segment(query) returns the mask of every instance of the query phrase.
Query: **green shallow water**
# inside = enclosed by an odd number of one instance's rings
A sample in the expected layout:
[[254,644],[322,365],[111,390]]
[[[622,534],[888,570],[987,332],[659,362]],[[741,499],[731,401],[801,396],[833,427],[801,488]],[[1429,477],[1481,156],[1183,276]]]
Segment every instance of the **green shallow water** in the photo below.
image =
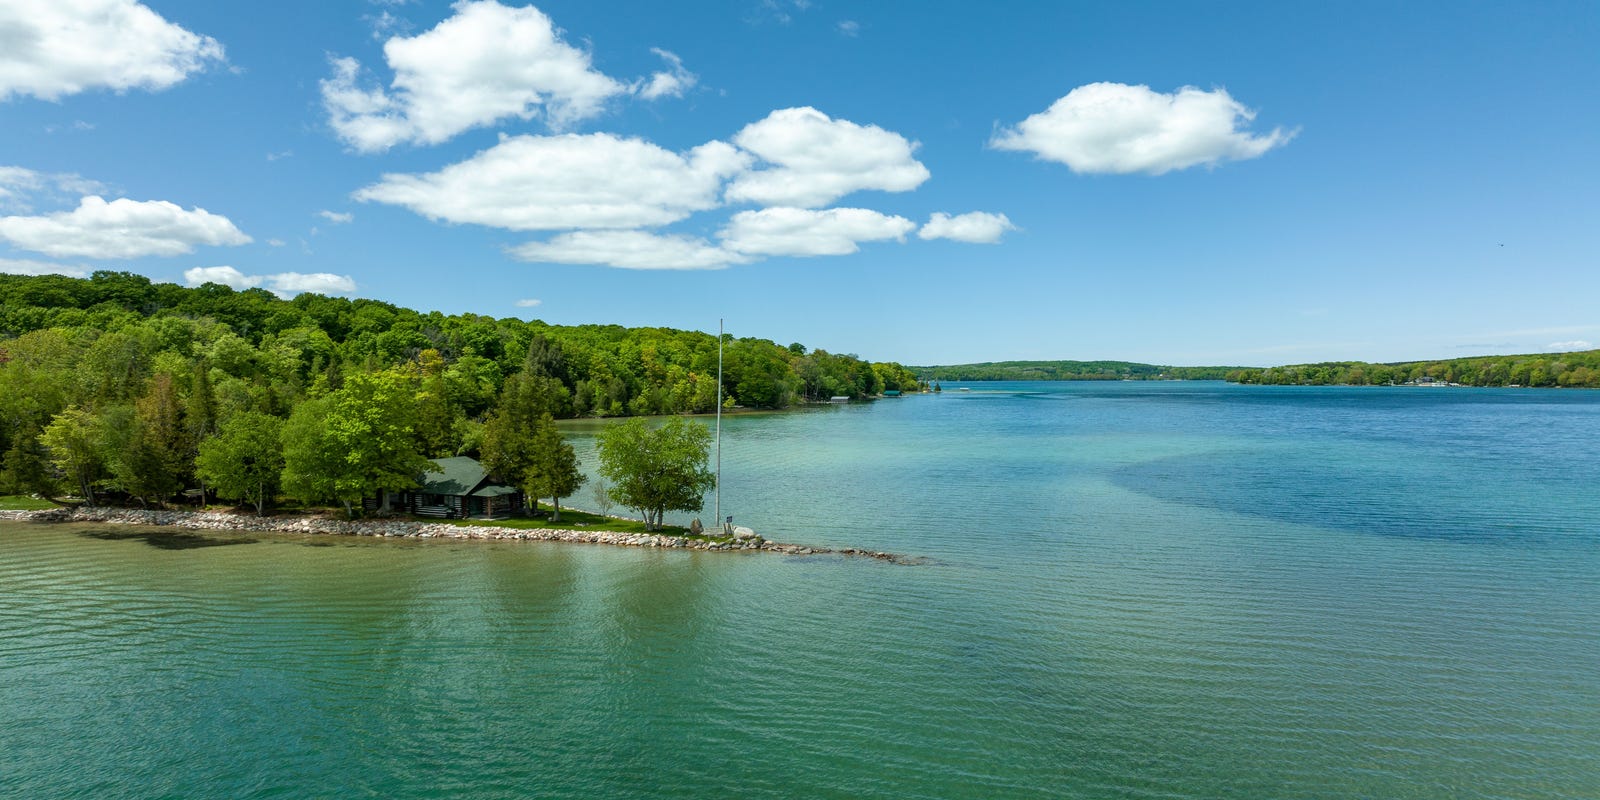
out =
[[[138,529],[0,523],[0,797],[736,797],[1595,798],[1600,786],[1600,392],[1281,388],[1119,384],[1006,384],[811,412],[726,418],[724,512],[776,539],[925,555],[932,563],[911,568],[862,559],[678,552],[519,542],[401,542],[258,535],[217,547],[126,537]],[[592,425],[575,425],[579,452],[590,452]]]

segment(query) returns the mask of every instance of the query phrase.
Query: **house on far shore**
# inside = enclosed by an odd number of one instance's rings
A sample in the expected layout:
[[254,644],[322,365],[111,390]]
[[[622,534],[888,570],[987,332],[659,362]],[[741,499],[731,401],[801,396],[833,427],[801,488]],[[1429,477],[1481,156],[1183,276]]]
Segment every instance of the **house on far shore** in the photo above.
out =
[[[419,489],[395,492],[391,507],[395,511],[428,517],[496,519],[508,517],[525,509],[526,499],[522,491],[489,476],[477,460],[467,457],[432,459],[439,469],[424,473],[419,479]],[[369,511],[379,507],[379,500],[369,499],[363,502]]]

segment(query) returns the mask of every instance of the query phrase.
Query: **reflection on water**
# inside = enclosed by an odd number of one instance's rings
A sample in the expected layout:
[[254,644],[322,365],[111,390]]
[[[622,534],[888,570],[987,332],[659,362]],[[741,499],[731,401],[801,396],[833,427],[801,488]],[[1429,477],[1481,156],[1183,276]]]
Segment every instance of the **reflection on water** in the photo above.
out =
[[162,550],[183,550],[209,547],[256,543],[255,539],[241,537],[210,535],[163,528],[145,529],[99,529],[81,532],[81,536],[107,541],[137,540]]

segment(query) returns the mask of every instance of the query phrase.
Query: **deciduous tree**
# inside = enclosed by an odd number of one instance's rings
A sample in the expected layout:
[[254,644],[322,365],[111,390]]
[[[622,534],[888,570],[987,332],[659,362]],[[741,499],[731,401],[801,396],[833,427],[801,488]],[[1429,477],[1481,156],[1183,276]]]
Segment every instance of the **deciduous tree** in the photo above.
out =
[[703,494],[715,484],[715,476],[706,465],[712,435],[704,425],[675,417],[653,431],[643,420],[636,418],[607,428],[599,436],[600,473],[613,482],[611,496],[618,502],[639,511],[648,530],[659,529],[665,511],[699,511],[703,506]]
[[49,451],[49,460],[79,492],[85,503],[91,506],[95,504],[94,485],[103,475],[105,466],[101,445],[102,441],[100,421],[92,414],[73,405],[57,414],[45,428],[39,440]]
[[328,501],[343,501],[349,515],[351,499],[359,499],[359,493],[352,498],[340,496],[338,487],[341,476],[349,468],[338,448],[338,444],[328,432],[327,417],[333,404],[330,397],[304,401],[295,410],[282,429],[281,438],[285,465],[281,475],[281,485],[286,493],[308,505]]
[[219,497],[248,502],[254,505],[258,516],[263,515],[265,506],[277,492],[281,482],[284,462],[282,437],[284,422],[278,418],[257,412],[241,412],[233,416],[223,425],[219,434],[202,442],[196,462],[196,473],[215,489]]
[[414,488],[420,475],[431,465],[418,451],[415,434],[416,402],[415,389],[407,376],[392,371],[348,377],[343,388],[321,401],[302,403],[284,429],[284,489],[308,502],[338,500],[352,516],[352,504],[364,497],[383,493],[386,502],[390,490]]

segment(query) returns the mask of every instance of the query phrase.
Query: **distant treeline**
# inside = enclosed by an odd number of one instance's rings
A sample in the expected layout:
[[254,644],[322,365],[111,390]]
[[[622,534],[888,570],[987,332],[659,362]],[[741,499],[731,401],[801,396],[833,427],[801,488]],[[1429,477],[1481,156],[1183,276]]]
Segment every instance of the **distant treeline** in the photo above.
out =
[[1238,383],[1272,385],[1378,385],[1445,382],[1471,386],[1576,387],[1600,388],[1600,350],[1569,353],[1471,357],[1448,360],[1386,363],[1338,362],[1284,366],[1261,369],[1237,369],[1227,372],[1226,379]]
[[[454,397],[468,416],[483,412],[507,378],[531,364],[561,382],[570,396],[561,416],[617,416],[712,411],[716,401],[717,337],[703,332],[607,325],[553,326],[542,322],[464,314],[423,313],[374,300],[337,298],[308,293],[286,301],[261,288],[238,291],[214,283],[190,289],[123,272],[101,271],[88,278],[0,275],[0,357],[22,335],[49,330],[59,335],[68,351],[63,368],[93,373],[102,352],[127,358],[121,383],[136,383],[158,369],[189,374],[188,364],[204,361],[223,385],[246,384],[266,406],[281,411],[320,382],[336,388],[343,375],[426,361],[441,360]],[[916,391],[917,377],[904,367],[759,339],[729,337],[726,342],[723,387],[732,404],[771,409],[837,396],[869,397],[889,389]]]
[[907,368],[925,381],[985,381],[990,380],[1025,381],[1122,380],[1222,380],[1234,367],[1176,367],[1117,361],[1064,361],[1012,361],[940,366],[913,366]]

